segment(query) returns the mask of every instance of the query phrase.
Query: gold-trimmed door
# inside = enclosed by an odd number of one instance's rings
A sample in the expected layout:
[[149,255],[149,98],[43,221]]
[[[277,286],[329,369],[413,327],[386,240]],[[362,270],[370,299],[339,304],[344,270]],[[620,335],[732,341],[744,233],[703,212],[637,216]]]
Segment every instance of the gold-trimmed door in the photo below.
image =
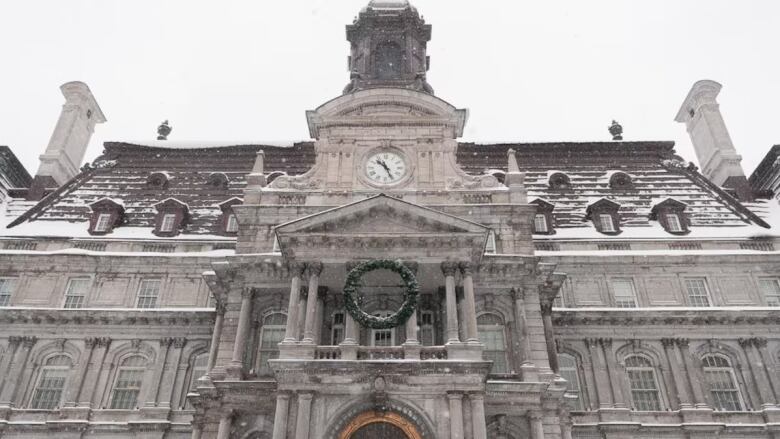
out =
[[389,412],[368,411],[361,414],[354,418],[340,434],[338,439],[423,439],[415,425],[397,413]]

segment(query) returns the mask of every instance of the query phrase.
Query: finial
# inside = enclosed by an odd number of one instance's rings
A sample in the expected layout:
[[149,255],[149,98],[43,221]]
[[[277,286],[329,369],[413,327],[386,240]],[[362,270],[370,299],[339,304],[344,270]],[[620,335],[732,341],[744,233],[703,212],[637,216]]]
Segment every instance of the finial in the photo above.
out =
[[171,133],[172,129],[172,128],[169,124],[169,120],[165,120],[160,126],[159,125],[157,131],[158,135],[157,140],[167,140],[167,136]]
[[622,134],[623,132],[623,127],[617,121],[613,120],[611,125],[608,129],[610,134],[613,136],[612,140],[617,141],[623,140]]
[[256,174],[260,175],[264,174],[264,159],[265,157],[263,149],[257,151],[256,159],[252,170],[252,174]]
[[519,172],[519,167],[517,161],[516,154],[514,149],[510,149],[507,151],[508,159],[508,172]]

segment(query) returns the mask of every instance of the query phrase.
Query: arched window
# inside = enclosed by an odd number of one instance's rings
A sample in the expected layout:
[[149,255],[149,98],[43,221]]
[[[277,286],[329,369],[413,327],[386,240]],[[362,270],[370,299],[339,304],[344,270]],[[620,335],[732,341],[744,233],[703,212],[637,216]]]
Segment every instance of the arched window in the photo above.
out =
[[581,393],[581,386],[576,358],[572,355],[564,353],[560,353],[559,356],[559,372],[562,378],[567,379],[567,388],[564,396],[567,403],[571,410],[583,410],[583,403]]
[[138,355],[133,355],[122,360],[117,371],[112,393],[110,405],[110,409],[122,409],[127,410],[137,408],[139,394],[141,389],[147,361],[145,357]]
[[634,409],[640,411],[657,411],[661,410],[659,390],[655,370],[651,361],[643,356],[633,355],[625,359],[626,370],[629,382]]
[[[190,366],[191,369],[188,389],[185,395],[185,399],[187,394],[194,392],[197,386],[197,380],[205,375],[207,370],[209,353],[205,352],[200,354],[196,355]],[[192,408],[188,398],[185,405],[186,410]]]
[[506,340],[504,323],[502,318],[494,314],[481,314],[477,319],[479,340],[484,344],[483,356],[485,360],[492,361],[491,373],[497,374],[508,373],[508,365],[506,353]]
[[702,363],[705,380],[709,388],[714,409],[726,411],[739,411],[743,410],[742,399],[738,388],[733,369],[728,359],[721,355],[710,354],[702,358]]
[[35,388],[31,402],[31,409],[53,410],[59,407],[72,363],[71,358],[66,355],[56,355],[47,359],[41,369]]
[[259,364],[260,370],[267,372],[270,371],[268,360],[278,358],[279,351],[278,347],[278,343],[284,339],[287,317],[284,313],[274,313],[266,316],[263,320],[260,336],[260,347]]

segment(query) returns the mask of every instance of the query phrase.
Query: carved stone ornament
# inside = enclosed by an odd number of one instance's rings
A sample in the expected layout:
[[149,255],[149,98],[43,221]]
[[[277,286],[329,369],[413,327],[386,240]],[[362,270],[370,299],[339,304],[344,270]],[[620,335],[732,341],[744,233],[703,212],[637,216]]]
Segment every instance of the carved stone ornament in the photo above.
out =
[[[364,327],[375,329],[388,329],[397,327],[404,324],[416,309],[419,292],[419,287],[414,273],[400,261],[383,260],[379,259],[362,263],[351,270],[348,274],[343,292],[344,296],[345,307],[357,323]],[[362,299],[357,292],[360,285],[360,280],[364,274],[378,269],[385,269],[398,273],[404,284],[404,301],[400,309],[395,313],[386,317],[373,316],[361,310]]]

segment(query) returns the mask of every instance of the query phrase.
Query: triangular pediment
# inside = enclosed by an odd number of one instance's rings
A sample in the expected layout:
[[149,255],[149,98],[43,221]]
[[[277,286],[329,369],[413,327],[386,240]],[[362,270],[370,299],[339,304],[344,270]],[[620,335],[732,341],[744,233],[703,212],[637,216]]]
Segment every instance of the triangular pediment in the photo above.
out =
[[404,233],[436,234],[441,233],[488,233],[488,228],[470,221],[384,195],[378,195],[368,199],[332,209],[278,226],[276,230],[278,234],[287,234],[291,233],[306,234],[314,233],[339,235],[350,234],[371,234],[380,235]]
[[[417,248],[434,248],[445,249],[470,255],[482,253],[490,230],[482,225],[449,214],[384,195],[378,195],[373,197],[312,215],[278,226],[276,232],[282,253],[288,256],[306,254],[336,247],[343,248],[351,246],[396,252]],[[448,250],[442,250],[443,255]]]

